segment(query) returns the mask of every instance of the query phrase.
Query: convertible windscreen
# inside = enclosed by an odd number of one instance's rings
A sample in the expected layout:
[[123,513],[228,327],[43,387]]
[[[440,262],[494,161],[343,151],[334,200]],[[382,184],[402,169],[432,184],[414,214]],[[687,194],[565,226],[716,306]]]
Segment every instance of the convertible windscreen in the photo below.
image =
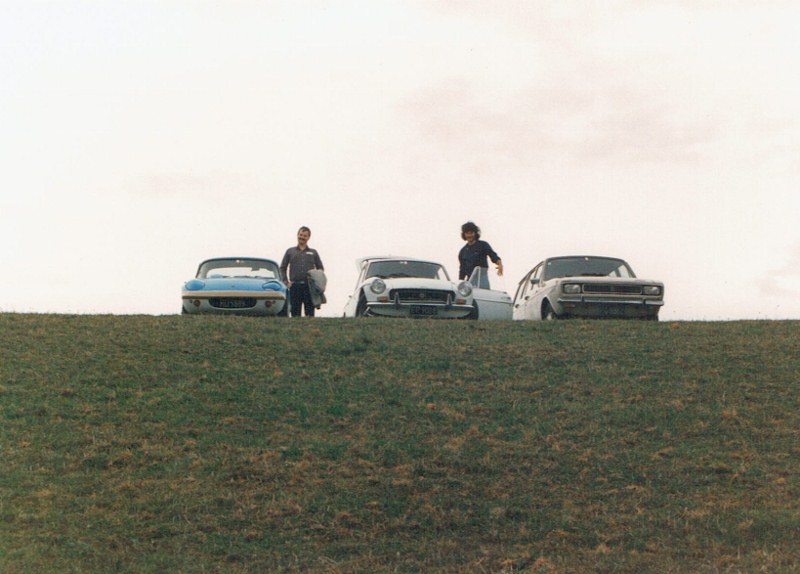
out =
[[619,259],[584,257],[552,259],[547,261],[544,273],[544,279],[550,279],[564,277],[576,277],[587,276],[631,278],[636,277],[625,262]]
[[378,261],[370,264],[365,278],[376,277],[384,279],[410,277],[432,279],[447,279],[447,275],[439,264],[416,261]]
[[249,277],[269,279],[275,279],[280,277],[278,266],[274,262],[268,261],[241,259],[229,260],[208,261],[202,264],[197,276],[199,278],[230,277]]

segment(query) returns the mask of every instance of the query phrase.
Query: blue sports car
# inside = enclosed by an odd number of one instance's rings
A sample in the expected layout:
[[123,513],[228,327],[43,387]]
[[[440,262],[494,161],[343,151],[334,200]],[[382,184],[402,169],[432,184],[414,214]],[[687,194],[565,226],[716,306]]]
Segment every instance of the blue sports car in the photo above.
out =
[[182,314],[232,314],[258,316],[286,315],[288,290],[282,279],[278,263],[269,259],[245,257],[241,258],[215,258],[204,261],[200,264],[195,278],[185,282],[182,291]]

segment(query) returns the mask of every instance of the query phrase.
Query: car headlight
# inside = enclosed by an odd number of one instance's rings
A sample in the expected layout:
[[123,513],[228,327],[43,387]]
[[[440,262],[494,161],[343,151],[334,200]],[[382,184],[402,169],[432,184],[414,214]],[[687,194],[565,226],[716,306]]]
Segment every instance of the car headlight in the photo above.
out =
[[184,288],[188,291],[195,291],[202,290],[205,286],[205,282],[195,279],[185,282]]
[[562,286],[563,293],[568,294],[577,294],[581,293],[581,285],[573,283],[567,283]]
[[471,284],[467,282],[463,281],[457,287],[457,291],[461,296],[465,297],[469,297],[472,293],[473,289]]
[[384,293],[386,289],[386,285],[383,280],[379,278],[375,278],[370,285],[370,289],[373,293],[378,294]]
[[265,282],[262,286],[262,290],[281,291],[283,287],[281,283],[275,280]]
[[657,296],[661,294],[661,287],[654,285],[647,285],[643,287],[643,294],[650,296]]

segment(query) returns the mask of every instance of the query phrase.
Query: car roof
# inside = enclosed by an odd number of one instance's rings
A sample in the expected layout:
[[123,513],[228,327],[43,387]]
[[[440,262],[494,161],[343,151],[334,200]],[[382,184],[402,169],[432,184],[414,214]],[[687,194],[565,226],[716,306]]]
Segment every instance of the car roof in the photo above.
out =
[[599,255],[569,255],[567,256],[563,256],[549,257],[544,260],[569,259],[580,259],[584,258],[599,259],[609,259],[623,261],[625,260],[619,257]]
[[542,264],[552,261],[568,259],[604,259],[616,261],[629,265],[625,259],[619,257],[599,255],[567,255],[569,256],[564,256],[548,257],[541,261]]

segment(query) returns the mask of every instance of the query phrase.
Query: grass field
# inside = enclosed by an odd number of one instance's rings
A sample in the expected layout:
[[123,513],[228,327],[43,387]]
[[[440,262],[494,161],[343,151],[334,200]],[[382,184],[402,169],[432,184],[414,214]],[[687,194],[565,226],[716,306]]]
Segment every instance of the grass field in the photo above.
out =
[[288,319],[0,314],[0,573],[320,572],[353,573],[793,572],[800,567],[800,322],[667,323],[625,322],[486,323],[391,320]]

